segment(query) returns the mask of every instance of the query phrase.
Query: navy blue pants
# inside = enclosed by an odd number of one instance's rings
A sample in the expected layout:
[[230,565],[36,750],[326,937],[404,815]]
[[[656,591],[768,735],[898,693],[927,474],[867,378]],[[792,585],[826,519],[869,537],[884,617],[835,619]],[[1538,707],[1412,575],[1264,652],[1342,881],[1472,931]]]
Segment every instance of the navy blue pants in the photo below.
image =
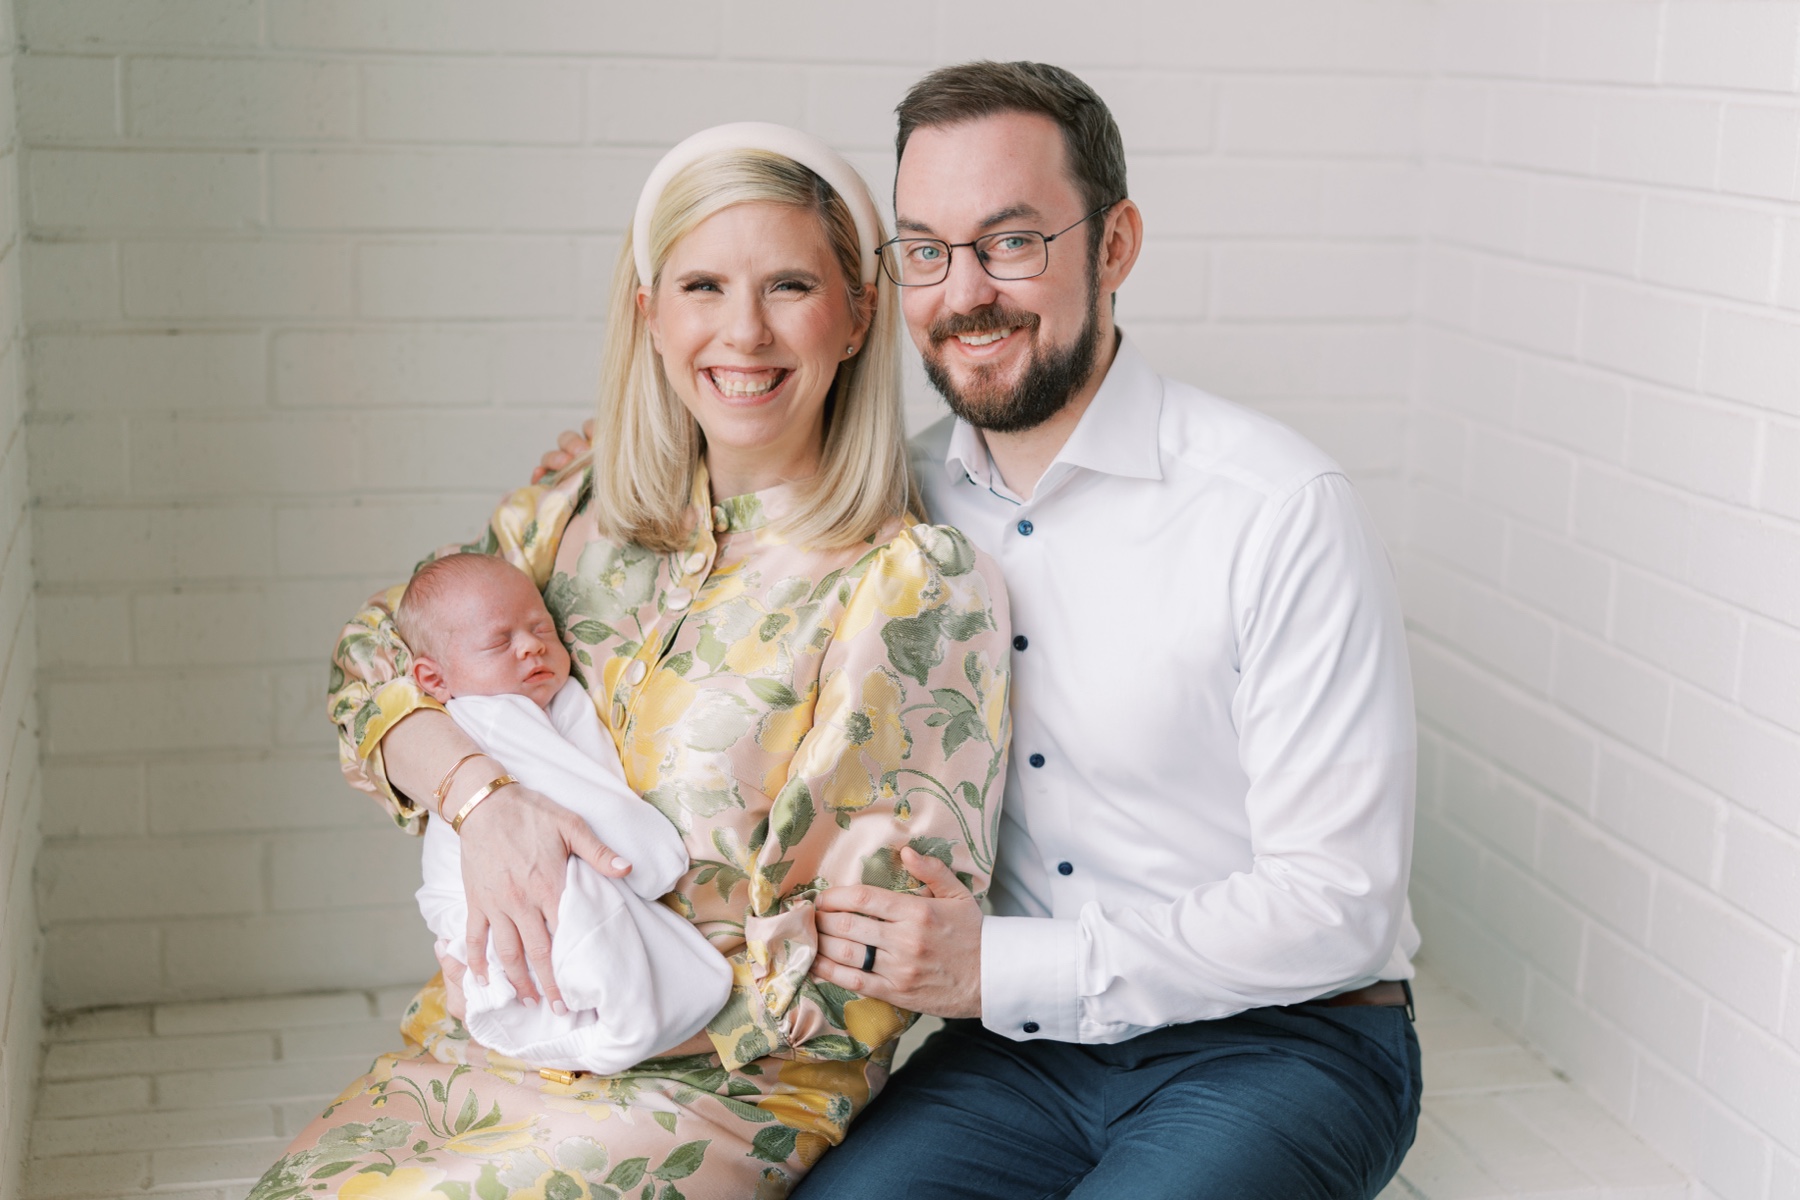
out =
[[1414,1137],[1420,1101],[1420,1052],[1410,1021],[1401,1007],[1297,1007],[1253,1010],[1230,1018],[1159,1029],[1120,1044],[1086,1046],[1043,1040],[1016,1042],[994,1035],[974,1020],[951,1021],[921,1047],[852,1128],[844,1144],[828,1152],[796,1191],[797,1200],[975,1200],[1216,1198],[1220,1200],[1366,1200],[1394,1175]]

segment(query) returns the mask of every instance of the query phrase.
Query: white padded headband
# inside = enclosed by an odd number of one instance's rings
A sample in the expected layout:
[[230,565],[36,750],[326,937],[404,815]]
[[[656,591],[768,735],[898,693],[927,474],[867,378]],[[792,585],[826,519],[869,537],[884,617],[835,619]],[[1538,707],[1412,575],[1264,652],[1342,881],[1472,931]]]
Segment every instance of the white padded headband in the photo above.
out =
[[633,226],[633,246],[636,269],[641,282],[648,286],[653,279],[650,251],[651,219],[665,187],[681,170],[706,156],[726,150],[746,149],[763,150],[782,155],[812,170],[829,184],[845,202],[857,228],[861,248],[862,284],[874,282],[878,271],[876,250],[881,227],[875,206],[864,180],[851,164],[817,137],[786,126],[762,122],[740,122],[716,126],[694,134],[671,149],[654,168],[638,199]]

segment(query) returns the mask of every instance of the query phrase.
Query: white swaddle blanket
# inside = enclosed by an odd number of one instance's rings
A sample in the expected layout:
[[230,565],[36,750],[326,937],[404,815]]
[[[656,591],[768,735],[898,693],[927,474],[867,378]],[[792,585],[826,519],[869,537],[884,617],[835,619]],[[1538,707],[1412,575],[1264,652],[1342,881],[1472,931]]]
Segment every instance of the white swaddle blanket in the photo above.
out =
[[[580,858],[570,859],[552,946],[552,964],[568,1013],[557,1016],[546,1003],[526,1008],[497,966],[490,968],[487,985],[466,974],[467,1028],[486,1047],[535,1065],[613,1074],[692,1037],[720,1010],[729,994],[732,976],[728,962],[692,924],[658,902],[689,867],[680,834],[667,819],[627,788],[615,748],[605,735],[586,690],[570,679],[545,711],[523,696],[461,697],[446,705],[454,721],[519,781],[584,817],[605,844],[634,865],[622,881],[601,875]],[[467,905],[462,885],[459,837],[444,820],[430,820],[425,831],[418,902],[428,925],[455,958],[466,962]]]

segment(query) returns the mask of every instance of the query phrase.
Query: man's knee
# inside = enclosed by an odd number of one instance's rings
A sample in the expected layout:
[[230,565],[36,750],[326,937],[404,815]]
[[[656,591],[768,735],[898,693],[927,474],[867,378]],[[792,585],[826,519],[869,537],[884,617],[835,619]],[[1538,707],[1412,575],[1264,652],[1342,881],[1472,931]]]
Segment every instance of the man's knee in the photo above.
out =
[[900,1200],[923,1196],[946,1199],[1052,1195],[1081,1177],[1092,1166],[1093,1156],[1081,1152],[1086,1140],[1065,1112],[1064,1097],[1046,1093],[1044,1070],[972,1022],[954,1022],[928,1040],[853,1125],[844,1143],[826,1154],[795,1193],[796,1200]]
[[1310,1028],[1308,1020],[1284,1021],[1260,1030],[1255,1045],[1238,1044],[1236,1053],[1205,1054],[1146,1093],[1138,1106],[1112,1125],[1101,1161],[1073,1196],[1101,1196],[1118,1187],[1148,1198],[1231,1196],[1236,1200],[1343,1200],[1376,1195],[1397,1170],[1416,1130],[1419,1099],[1417,1042],[1402,1012],[1367,1014]]

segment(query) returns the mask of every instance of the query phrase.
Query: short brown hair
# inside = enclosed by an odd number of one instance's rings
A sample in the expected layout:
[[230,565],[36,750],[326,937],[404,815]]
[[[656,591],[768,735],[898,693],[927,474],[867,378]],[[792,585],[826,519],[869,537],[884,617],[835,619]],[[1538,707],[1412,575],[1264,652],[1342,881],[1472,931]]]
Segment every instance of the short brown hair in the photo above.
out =
[[[1089,212],[1114,203],[1128,196],[1125,157],[1121,134],[1106,104],[1093,89],[1073,73],[1055,65],[1025,61],[999,62],[983,60],[939,68],[916,82],[897,107],[896,162],[903,156],[909,138],[917,128],[953,125],[1006,112],[1041,114],[1053,120],[1062,131],[1072,177]],[[1098,246],[1104,225],[1095,221],[1090,230],[1090,250]]]

